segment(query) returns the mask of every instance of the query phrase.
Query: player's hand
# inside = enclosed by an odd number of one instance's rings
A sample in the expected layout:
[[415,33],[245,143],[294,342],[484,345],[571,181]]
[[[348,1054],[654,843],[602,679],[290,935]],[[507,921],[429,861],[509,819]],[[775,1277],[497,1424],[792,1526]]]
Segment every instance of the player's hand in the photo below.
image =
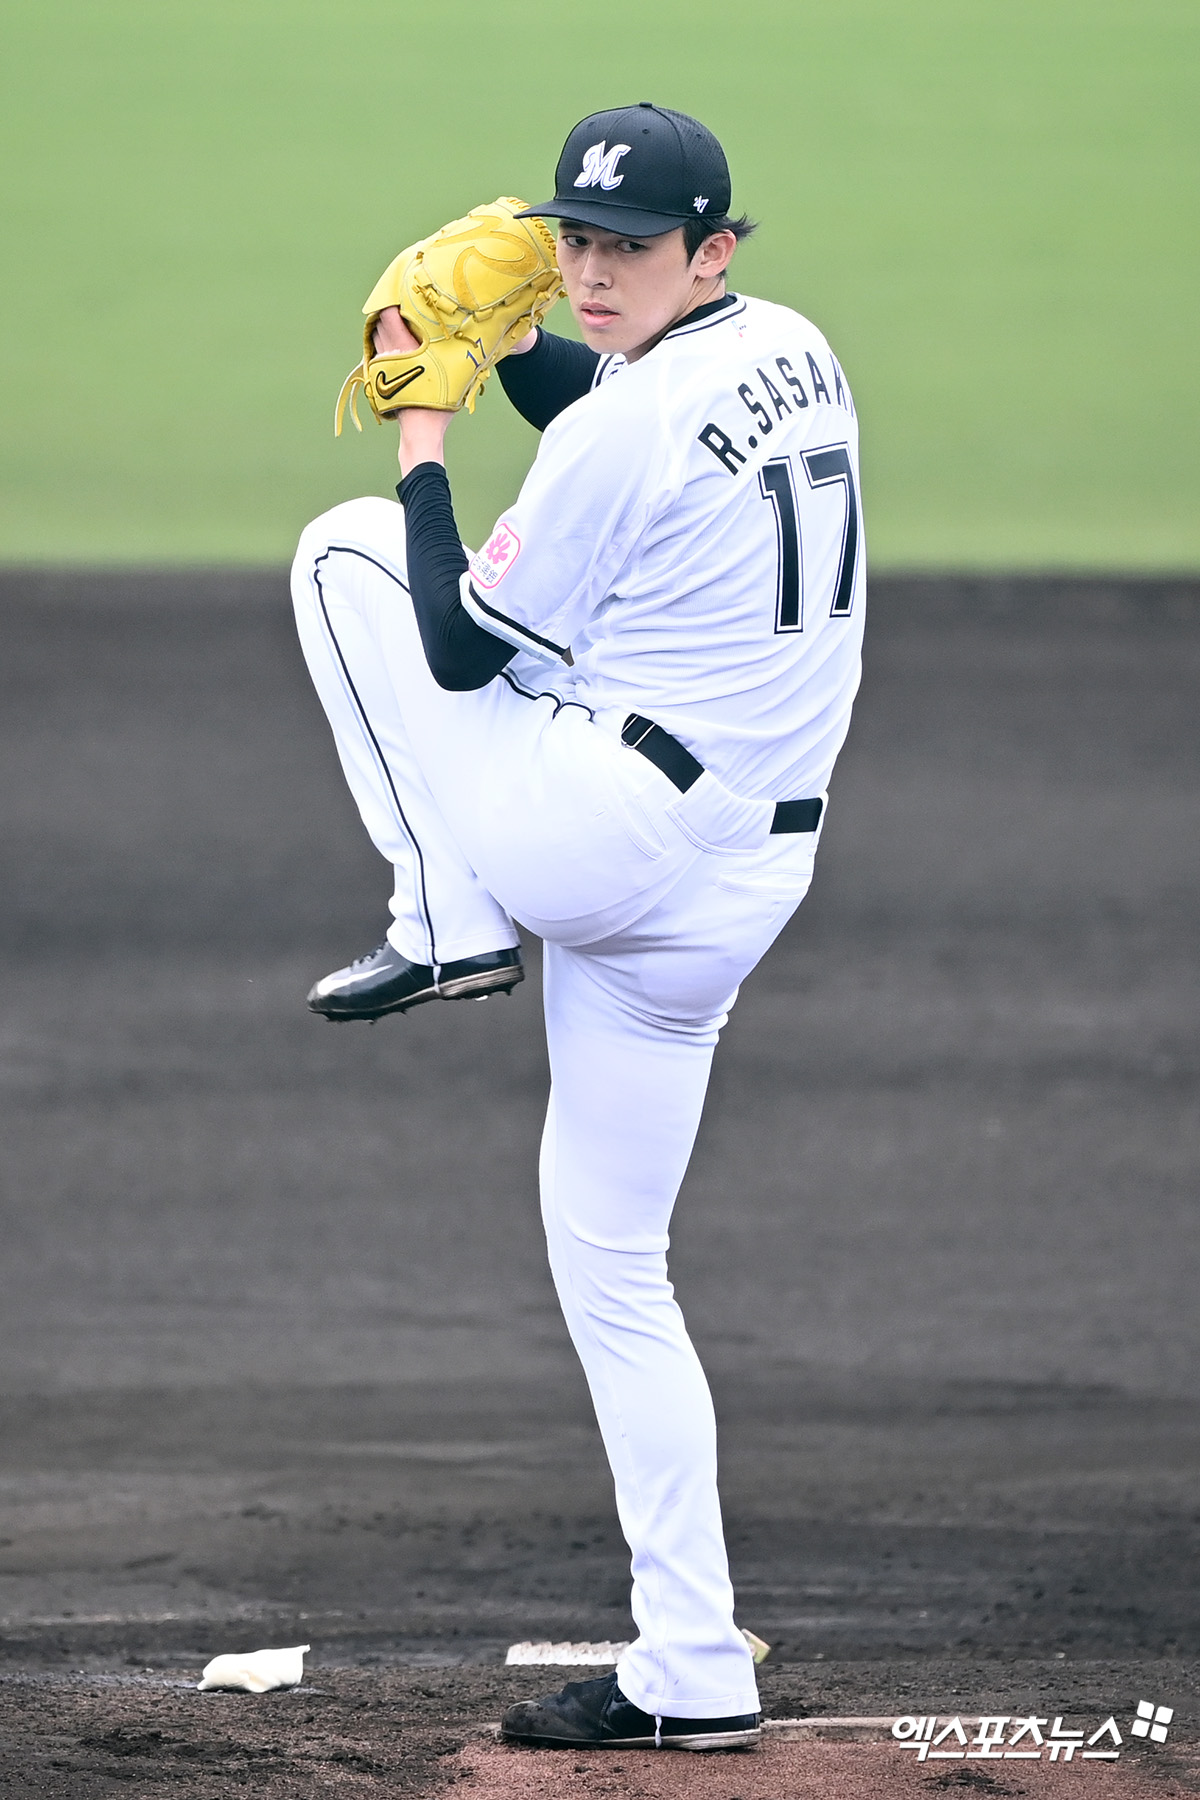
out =
[[376,355],[393,354],[411,354],[420,348],[419,341],[406,324],[398,307],[390,305],[380,313],[373,334],[373,340]]
[[[443,440],[453,414],[448,412],[419,408],[405,408],[392,414],[400,423],[399,465],[405,477],[418,464],[427,461],[444,462]],[[419,349],[419,341],[406,324],[398,308],[392,305],[380,313],[373,335],[376,354],[410,354]]]

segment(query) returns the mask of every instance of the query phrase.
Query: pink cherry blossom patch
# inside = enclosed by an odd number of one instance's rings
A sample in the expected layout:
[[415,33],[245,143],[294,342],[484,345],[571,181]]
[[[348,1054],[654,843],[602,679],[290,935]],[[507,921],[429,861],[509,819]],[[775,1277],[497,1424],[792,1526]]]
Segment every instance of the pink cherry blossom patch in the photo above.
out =
[[471,563],[472,576],[477,585],[487,590],[494,589],[512,566],[521,548],[520,538],[505,521],[501,521],[486,544],[474,556]]

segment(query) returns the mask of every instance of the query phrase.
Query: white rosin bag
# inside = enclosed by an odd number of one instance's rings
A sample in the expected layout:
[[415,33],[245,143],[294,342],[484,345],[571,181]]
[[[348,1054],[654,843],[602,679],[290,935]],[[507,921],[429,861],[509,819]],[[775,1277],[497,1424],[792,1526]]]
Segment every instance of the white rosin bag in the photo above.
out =
[[257,1693],[299,1685],[303,1677],[303,1657],[311,1649],[310,1645],[283,1648],[270,1648],[248,1653],[229,1653],[216,1656],[203,1669],[198,1689],[237,1689]]

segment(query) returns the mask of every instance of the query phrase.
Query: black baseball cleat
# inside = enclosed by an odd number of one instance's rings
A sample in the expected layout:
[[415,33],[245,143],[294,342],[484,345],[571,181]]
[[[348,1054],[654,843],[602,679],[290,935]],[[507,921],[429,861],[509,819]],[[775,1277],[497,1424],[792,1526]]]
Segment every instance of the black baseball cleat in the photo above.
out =
[[615,1673],[595,1679],[567,1684],[559,1693],[532,1701],[518,1702],[504,1713],[500,1729],[501,1741],[532,1747],[555,1748],[670,1749],[694,1752],[756,1748],[761,1738],[759,1714],[700,1720],[662,1717],[661,1722],[637,1707],[621,1693]]
[[386,940],[375,950],[317,982],[306,997],[309,1009],[335,1022],[359,1020],[370,1021],[437,999],[485,998],[496,991],[509,992],[525,978],[518,947],[500,950],[440,965],[438,970],[406,960]]

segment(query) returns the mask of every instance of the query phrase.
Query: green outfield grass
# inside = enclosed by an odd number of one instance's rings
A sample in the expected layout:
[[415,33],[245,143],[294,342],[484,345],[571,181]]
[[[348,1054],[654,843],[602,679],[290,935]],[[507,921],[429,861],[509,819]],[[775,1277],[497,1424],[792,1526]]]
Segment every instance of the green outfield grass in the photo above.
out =
[[[763,220],[762,235],[738,254],[737,285],[802,308],[827,332],[851,377],[862,421],[868,538],[875,566],[1200,568],[1197,165],[1200,8],[1185,0],[656,0],[450,11],[370,0],[8,0],[0,35],[5,322],[0,339],[0,561],[273,561],[286,557],[305,518],[356,491],[390,491],[395,434],[369,424],[363,439],[332,441],[332,398],[356,353],[358,307],[381,267],[404,242],[497,192],[544,196],[565,130],[588,110],[647,97],[700,114],[724,138],[734,167],[735,201]],[[465,536],[478,538],[517,487],[535,443],[493,382],[474,418],[455,423],[449,451]]]

